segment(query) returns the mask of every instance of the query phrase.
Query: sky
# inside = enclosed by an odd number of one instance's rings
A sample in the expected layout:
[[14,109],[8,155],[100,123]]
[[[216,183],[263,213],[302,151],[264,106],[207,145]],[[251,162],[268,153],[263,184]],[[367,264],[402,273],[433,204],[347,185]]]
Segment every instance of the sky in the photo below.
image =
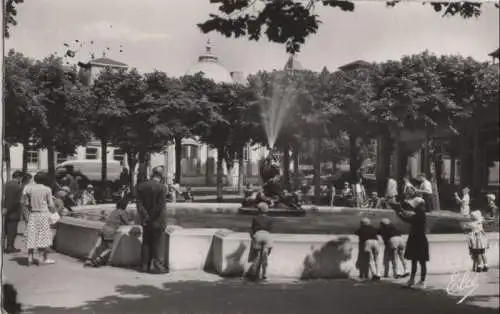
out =
[[[288,57],[284,45],[271,43],[264,37],[258,42],[250,41],[245,38],[226,38],[214,33],[202,34],[195,24],[208,19],[208,14],[216,11],[216,7],[207,0],[34,0],[26,1],[18,7],[18,25],[11,29],[11,38],[5,41],[6,51],[12,48],[34,58],[42,58],[52,53],[65,54],[64,42],[79,50],[77,56],[78,61],[88,61],[92,52],[99,58],[105,49],[109,58],[123,62],[144,72],[156,69],[173,76],[183,75],[196,61],[199,54],[203,52],[207,39],[212,41],[212,50],[229,71],[239,71],[249,74],[262,70],[282,69]],[[483,13],[479,18],[465,20],[459,17],[442,17],[429,6],[418,3],[401,3],[392,8],[386,8],[384,3],[357,2],[355,12],[343,12],[335,8],[325,8],[320,5],[315,9],[322,22],[318,33],[309,38],[297,58],[305,69],[320,70],[325,66],[331,70],[355,60],[362,59],[370,62],[397,59],[406,54],[418,53],[426,50],[438,54],[459,54],[481,60],[489,60],[488,53],[499,47],[499,11],[491,4],[486,4]],[[80,48],[74,41],[87,42]]]

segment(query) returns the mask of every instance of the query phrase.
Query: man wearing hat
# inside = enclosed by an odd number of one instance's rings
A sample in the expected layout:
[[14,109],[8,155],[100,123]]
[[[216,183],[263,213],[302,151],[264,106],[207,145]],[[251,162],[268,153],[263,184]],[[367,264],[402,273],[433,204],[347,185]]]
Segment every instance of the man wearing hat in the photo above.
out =
[[167,224],[166,197],[167,191],[163,181],[163,172],[161,167],[155,167],[152,171],[151,179],[147,181],[140,183],[137,188],[137,207],[143,229],[143,237],[141,253],[141,269],[143,272],[156,273],[166,273],[167,270],[164,264],[164,254],[163,250],[164,244],[164,231]]

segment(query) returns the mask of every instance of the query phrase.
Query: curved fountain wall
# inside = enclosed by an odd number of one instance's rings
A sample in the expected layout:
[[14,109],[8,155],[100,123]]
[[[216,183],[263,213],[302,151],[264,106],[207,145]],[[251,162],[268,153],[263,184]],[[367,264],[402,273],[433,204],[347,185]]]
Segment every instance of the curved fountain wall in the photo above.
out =
[[[273,234],[273,251],[269,258],[268,276],[302,279],[315,278],[344,278],[350,276],[357,276],[355,265],[358,247],[358,238],[350,235],[287,234]],[[214,272],[222,276],[241,276],[244,270],[249,266],[247,262],[250,242],[249,233],[235,232],[228,229],[200,228],[186,228],[170,225],[165,230],[165,258],[171,271],[184,270],[204,270]],[[431,234],[427,236],[430,244],[430,261],[428,267],[428,273],[438,274],[471,269],[471,263],[464,234]],[[78,258],[85,258],[96,241],[103,223],[98,221],[89,221],[82,219],[63,217],[59,224],[55,241],[55,248],[58,252]],[[112,266],[129,267],[139,266],[141,238],[129,235],[131,226],[122,226],[116,236],[110,261]],[[490,245],[487,255],[490,266],[499,266],[499,233],[488,233]],[[202,210],[232,210],[231,204],[195,204]],[[180,210],[188,206],[180,203],[168,206]]]

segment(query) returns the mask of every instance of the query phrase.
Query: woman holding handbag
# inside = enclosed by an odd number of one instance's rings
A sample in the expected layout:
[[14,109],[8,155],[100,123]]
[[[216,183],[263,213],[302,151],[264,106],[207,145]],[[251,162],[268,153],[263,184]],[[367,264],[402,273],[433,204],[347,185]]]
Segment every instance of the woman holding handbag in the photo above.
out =
[[[52,264],[55,262],[48,258],[49,250],[52,243],[53,237],[51,230],[52,218],[52,214],[55,210],[51,189],[46,185],[48,180],[46,173],[37,173],[34,178],[35,182],[26,186],[23,192],[23,205],[25,206],[28,216],[25,232],[25,238],[28,251],[28,265],[38,264]],[[40,253],[41,261],[35,259],[34,255],[35,249]]]

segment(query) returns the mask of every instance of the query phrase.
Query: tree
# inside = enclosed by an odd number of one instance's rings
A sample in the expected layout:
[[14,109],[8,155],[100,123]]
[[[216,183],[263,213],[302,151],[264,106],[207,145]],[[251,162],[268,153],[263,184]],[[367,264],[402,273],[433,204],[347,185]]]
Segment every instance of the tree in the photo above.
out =
[[55,151],[69,154],[74,153],[77,146],[84,145],[89,141],[91,132],[88,126],[89,100],[90,96],[89,90],[77,79],[77,72],[75,67],[65,67],[62,63],[62,59],[52,55],[42,60],[36,62],[34,67],[35,97],[35,101],[38,105],[43,106],[45,113],[44,120],[39,122],[35,129],[35,141],[39,148],[43,148],[47,149],[48,159],[48,170],[50,178],[54,178],[55,170]]
[[[317,32],[321,23],[319,16],[312,11],[316,5],[335,8],[348,12],[352,12],[356,9],[354,2],[339,0],[309,0],[305,1],[287,0],[276,1],[268,0],[210,0],[211,3],[218,3],[218,14],[209,14],[209,19],[197,25],[204,34],[215,31],[227,37],[246,37],[250,40],[258,41],[265,34],[269,41],[286,45],[287,52],[292,53],[299,52],[306,39]],[[452,3],[434,2],[430,4],[435,11],[443,16],[460,16],[464,18],[476,17],[480,15],[482,7],[480,3]],[[394,6],[398,1],[387,2],[388,7]]]
[[372,123],[372,119],[374,108],[373,99],[374,93],[370,77],[373,65],[368,66],[346,71],[338,71],[332,74],[334,76],[332,88],[335,92],[333,103],[334,102],[339,110],[335,116],[337,125],[349,135],[349,153],[351,180],[354,180],[358,175],[363,161],[361,158],[362,147],[369,142],[376,132],[377,126]]
[[5,38],[9,38],[10,32],[9,34],[10,26],[14,26],[17,25],[16,17],[17,15],[17,10],[16,6],[23,3],[25,1],[23,0],[6,0],[5,4],[4,21],[4,34]]
[[222,201],[223,197],[223,163],[225,160],[229,171],[235,153],[242,149],[243,144],[241,144],[251,137],[248,132],[251,128],[247,118],[251,103],[248,101],[252,94],[242,86],[226,84],[213,84],[213,89],[206,90],[206,95],[207,101],[204,105],[203,109],[205,113],[204,125],[199,125],[195,128],[201,140],[217,150],[217,197],[218,201]]
[[169,122],[170,127],[174,133],[175,145],[176,169],[175,180],[180,183],[181,175],[182,143],[182,139],[196,136],[200,133],[205,133],[203,132],[211,126],[209,122],[213,114],[213,106],[209,104],[208,96],[215,90],[215,83],[211,80],[204,78],[202,71],[193,75],[186,75],[180,78],[180,95],[178,98],[178,102],[171,107]]
[[121,83],[122,74],[115,71],[108,67],[106,70],[101,72],[94,82],[91,88],[93,99],[89,122],[92,132],[101,143],[101,180],[104,184],[107,180],[107,148],[110,141],[116,134],[116,130],[118,130],[121,122],[127,114],[125,105],[117,95],[117,90]]
[[5,107],[5,135],[4,139],[6,143],[5,147],[7,166],[10,167],[10,162],[9,147],[18,143],[23,144],[23,151],[22,170],[27,172],[27,160],[26,155],[30,142],[34,135],[35,126],[41,121],[45,120],[45,111],[43,106],[33,100],[34,95],[35,86],[32,76],[34,69],[34,60],[25,56],[21,53],[10,50],[5,59],[4,91]]
[[116,90],[116,97],[122,102],[124,113],[118,124],[118,128],[111,141],[112,144],[119,147],[127,154],[128,164],[130,168],[130,186],[133,187],[133,180],[135,165],[139,163],[139,170],[138,181],[145,179],[146,173],[144,173],[150,152],[161,152],[172,138],[172,133],[168,126],[162,118],[164,113],[169,108],[165,104],[165,96],[157,92],[156,86],[163,76],[160,72],[147,73],[144,77],[139,74],[135,68],[129,71],[123,71],[117,72],[119,84]]

